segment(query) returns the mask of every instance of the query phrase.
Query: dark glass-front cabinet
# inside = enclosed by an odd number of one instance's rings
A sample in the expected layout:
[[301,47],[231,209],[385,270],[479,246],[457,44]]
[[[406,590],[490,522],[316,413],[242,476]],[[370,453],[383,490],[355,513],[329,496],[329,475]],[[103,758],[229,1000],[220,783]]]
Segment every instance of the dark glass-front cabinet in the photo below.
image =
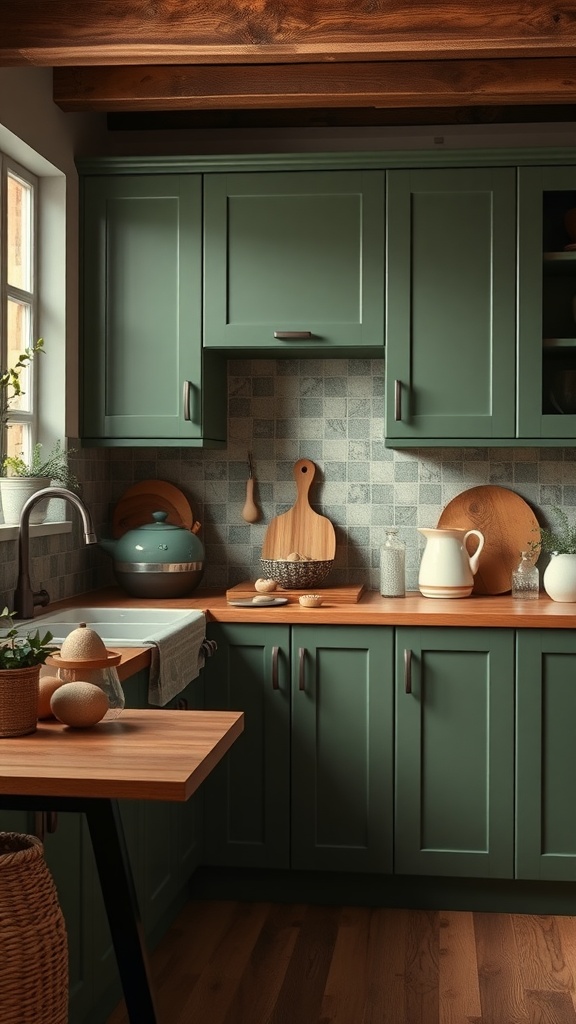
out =
[[519,169],[519,208],[518,399],[518,437],[572,440],[576,434],[576,167],[531,167]]

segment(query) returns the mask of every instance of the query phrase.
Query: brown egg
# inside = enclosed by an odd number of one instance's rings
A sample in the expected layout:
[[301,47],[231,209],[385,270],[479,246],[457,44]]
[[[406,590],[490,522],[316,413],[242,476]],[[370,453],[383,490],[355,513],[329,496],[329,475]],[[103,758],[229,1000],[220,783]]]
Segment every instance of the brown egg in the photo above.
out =
[[53,694],[50,703],[51,709],[56,718],[64,724],[73,727],[80,728],[93,726],[103,718],[109,707],[108,698],[102,689],[95,684],[83,681],[76,681],[62,684]]
[[50,705],[51,698],[57,688],[61,686],[62,682],[58,676],[50,675],[41,675],[39,682],[39,691],[38,718],[43,719],[52,717],[52,711]]

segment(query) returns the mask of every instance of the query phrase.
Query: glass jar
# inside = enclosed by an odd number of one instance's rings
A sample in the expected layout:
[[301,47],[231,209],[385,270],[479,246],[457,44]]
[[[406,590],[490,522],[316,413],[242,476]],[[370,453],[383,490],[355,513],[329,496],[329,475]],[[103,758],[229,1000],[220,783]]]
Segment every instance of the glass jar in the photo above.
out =
[[405,544],[398,536],[398,528],[389,526],[386,530],[386,537],[380,549],[380,595],[387,597],[400,597],[405,596]]
[[516,599],[525,600],[534,600],[538,599],[539,593],[539,572],[537,568],[534,564],[532,555],[527,551],[521,551],[521,559],[517,567],[512,574],[512,597]]

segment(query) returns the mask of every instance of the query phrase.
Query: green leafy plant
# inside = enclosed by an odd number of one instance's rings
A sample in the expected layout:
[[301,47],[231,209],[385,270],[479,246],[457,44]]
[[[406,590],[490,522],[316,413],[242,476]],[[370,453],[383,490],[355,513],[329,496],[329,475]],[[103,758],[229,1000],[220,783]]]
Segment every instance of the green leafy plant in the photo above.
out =
[[34,345],[26,348],[20,354],[14,366],[7,369],[0,370],[0,423],[4,426],[8,419],[11,401],[24,393],[21,380],[21,373],[33,359],[35,355],[44,351],[44,342],[41,337]]
[[12,622],[15,612],[10,612],[6,606],[0,614],[0,627],[5,623],[8,628],[4,636],[0,636],[0,670],[5,669],[11,670],[44,664],[48,656],[56,651],[57,647],[51,643],[53,636],[49,631],[41,635],[39,629],[22,634]]
[[556,529],[543,527],[541,530],[542,546],[542,550],[547,553],[570,554],[576,554],[576,523],[571,523],[567,514],[564,509],[558,506],[552,506],[552,512],[557,521],[557,525]]
[[4,458],[2,465],[5,475],[11,477],[46,477],[71,489],[78,490],[79,482],[69,465],[69,456],[74,453],[75,449],[64,449],[60,440],[56,440],[48,456],[43,454],[41,442],[34,445],[30,461],[26,462],[21,456],[8,456]]

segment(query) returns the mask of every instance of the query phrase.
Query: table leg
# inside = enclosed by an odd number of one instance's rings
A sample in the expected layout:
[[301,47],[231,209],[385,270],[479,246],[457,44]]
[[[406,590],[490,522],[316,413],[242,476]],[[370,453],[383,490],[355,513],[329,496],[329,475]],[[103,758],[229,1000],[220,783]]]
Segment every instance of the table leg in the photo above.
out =
[[118,806],[115,800],[95,799],[86,803],[85,810],[105,907],[108,919],[130,1024],[158,1024],[159,1019],[155,1008],[144,937],[135,889]]

